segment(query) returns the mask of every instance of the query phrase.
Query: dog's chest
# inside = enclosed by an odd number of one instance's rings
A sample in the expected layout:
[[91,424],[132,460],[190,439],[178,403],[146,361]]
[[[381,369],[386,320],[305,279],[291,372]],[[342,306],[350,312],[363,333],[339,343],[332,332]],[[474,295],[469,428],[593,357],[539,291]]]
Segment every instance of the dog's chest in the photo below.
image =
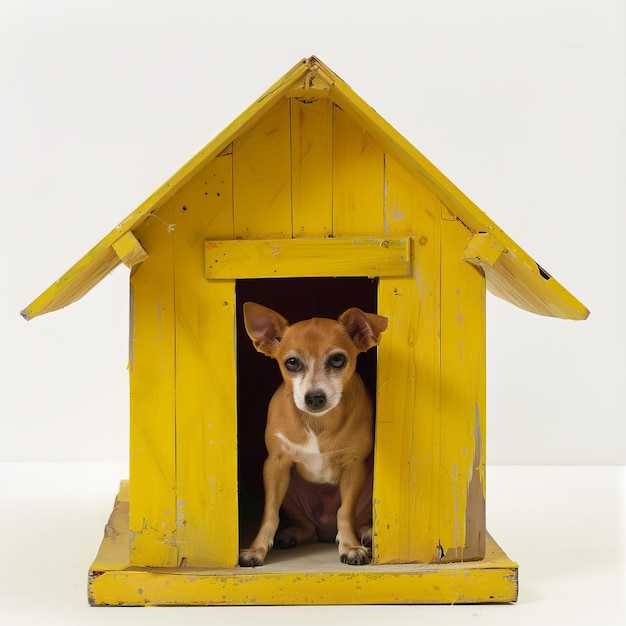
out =
[[284,453],[288,455],[294,462],[304,470],[303,477],[312,482],[321,483],[337,483],[338,478],[336,470],[333,468],[328,454],[324,454],[320,451],[318,437],[312,432],[308,430],[307,439],[304,443],[295,443],[288,439],[284,434],[280,432],[276,435],[281,442]]

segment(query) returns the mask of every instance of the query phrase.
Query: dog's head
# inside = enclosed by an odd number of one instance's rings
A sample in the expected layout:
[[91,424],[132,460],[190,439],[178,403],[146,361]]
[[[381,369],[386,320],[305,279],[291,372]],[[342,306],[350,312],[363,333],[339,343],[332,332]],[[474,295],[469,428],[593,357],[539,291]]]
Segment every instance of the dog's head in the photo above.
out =
[[255,303],[247,302],[244,306],[244,319],[246,330],[258,351],[277,360],[284,380],[292,387],[295,404],[300,410],[319,416],[336,407],[342,398],[344,388],[355,372],[357,354],[368,350],[379,343],[381,333],[387,328],[388,321],[386,317],[364,312],[357,308],[349,308],[337,320],[315,318],[290,325],[285,318],[275,311]]

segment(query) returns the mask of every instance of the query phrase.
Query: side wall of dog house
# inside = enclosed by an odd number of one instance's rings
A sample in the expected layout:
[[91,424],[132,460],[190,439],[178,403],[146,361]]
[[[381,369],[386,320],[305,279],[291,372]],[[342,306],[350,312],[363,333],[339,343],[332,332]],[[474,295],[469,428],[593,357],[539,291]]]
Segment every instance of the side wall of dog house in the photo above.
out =
[[379,312],[390,317],[391,323],[379,349],[377,432],[375,453],[374,554],[377,562],[434,562],[476,559],[484,557],[485,367],[485,277],[462,260],[462,252],[472,233],[450,214],[444,205],[391,156],[385,155],[385,223],[387,236],[409,232],[413,237],[412,274],[404,278],[382,278],[379,284]]
[[164,210],[159,218],[151,219],[141,227],[141,243],[152,252],[145,262],[135,267],[131,273],[129,357],[130,392],[130,502],[129,519],[131,564],[170,567],[177,566],[176,529],[175,371],[175,333],[173,239],[162,224],[172,220],[171,210]]
[[131,561],[134,565],[232,567],[237,563],[236,398],[234,333],[223,329],[232,326],[235,304],[234,281],[209,282],[204,279],[204,240],[210,237],[230,240],[233,235],[232,184],[232,151],[227,149],[194,177],[157,215],[148,217],[136,234],[150,252],[149,257],[131,276],[131,344],[130,351],[131,419],[130,497]]

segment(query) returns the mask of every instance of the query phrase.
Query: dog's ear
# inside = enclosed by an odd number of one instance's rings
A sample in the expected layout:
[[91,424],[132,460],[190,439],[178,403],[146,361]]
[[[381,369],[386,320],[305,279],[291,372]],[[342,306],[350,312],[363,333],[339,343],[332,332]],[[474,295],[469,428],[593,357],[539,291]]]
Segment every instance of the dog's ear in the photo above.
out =
[[388,318],[376,314],[366,313],[357,308],[353,307],[344,312],[339,318],[339,322],[343,324],[352,340],[359,350],[364,352],[368,350],[379,343],[381,333],[388,327]]
[[243,307],[245,328],[256,349],[266,355],[272,357],[279,345],[284,332],[288,326],[288,321],[278,313],[268,308],[253,302],[246,302]]

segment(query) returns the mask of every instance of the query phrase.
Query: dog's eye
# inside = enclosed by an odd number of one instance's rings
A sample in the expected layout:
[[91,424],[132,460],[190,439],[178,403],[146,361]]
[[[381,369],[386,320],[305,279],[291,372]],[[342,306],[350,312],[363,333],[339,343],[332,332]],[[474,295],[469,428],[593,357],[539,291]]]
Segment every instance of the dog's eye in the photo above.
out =
[[291,358],[286,359],[284,363],[285,368],[289,371],[294,372],[299,371],[302,367],[302,362],[298,359],[294,357],[289,357]]
[[329,365],[335,369],[339,369],[345,366],[347,359],[343,354],[338,353],[331,356],[328,360]]

